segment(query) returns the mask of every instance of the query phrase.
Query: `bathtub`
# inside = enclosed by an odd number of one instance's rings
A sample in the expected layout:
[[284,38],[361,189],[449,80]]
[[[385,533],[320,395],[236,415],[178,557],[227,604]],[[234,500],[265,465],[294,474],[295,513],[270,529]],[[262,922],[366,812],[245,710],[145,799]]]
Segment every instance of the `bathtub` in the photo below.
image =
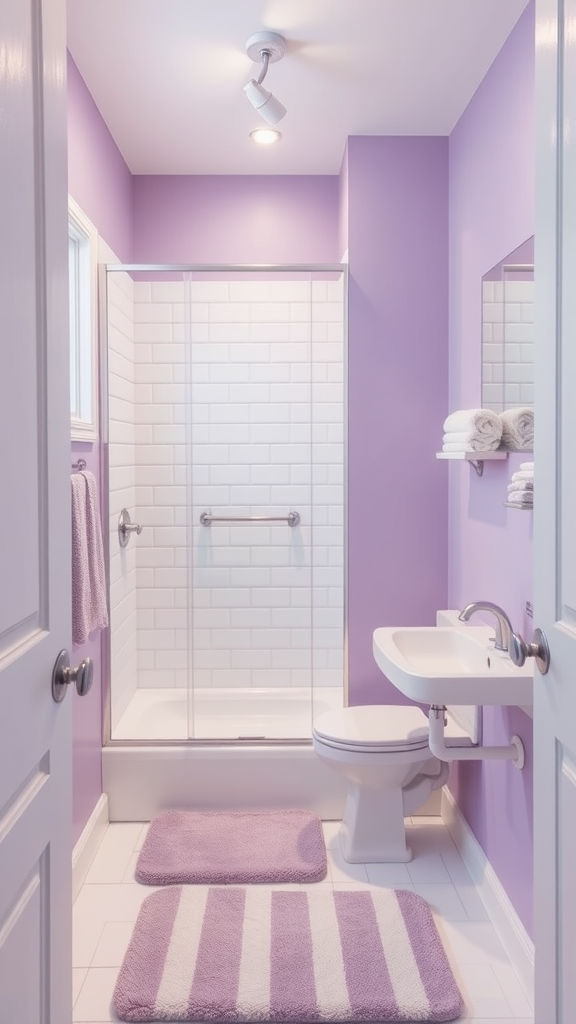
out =
[[297,807],[309,809],[325,819],[341,819],[346,792],[345,781],[316,758],[311,743],[312,709],[315,716],[343,704],[341,688],[317,688],[311,703],[310,691],[303,688],[263,689],[196,689],[191,700],[190,721],[195,739],[188,739],[188,693],[179,689],[139,689],[113,731],[114,740],[103,749],[103,787],[108,796],[110,821],[149,821],[158,811],[170,808],[193,809],[274,809]]

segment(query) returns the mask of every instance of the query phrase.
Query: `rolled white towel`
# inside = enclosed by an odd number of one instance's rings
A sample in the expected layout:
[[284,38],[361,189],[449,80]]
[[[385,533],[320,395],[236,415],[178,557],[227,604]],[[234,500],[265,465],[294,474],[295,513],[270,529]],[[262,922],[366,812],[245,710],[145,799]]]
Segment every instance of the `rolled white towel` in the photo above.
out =
[[506,410],[498,415],[502,423],[501,448],[511,450],[519,450],[532,448],[534,439],[534,409],[522,407]]
[[534,479],[534,475],[533,471],[518,471],[512,474],[511,480],[519,482],[529,481],[533,484]]
[[[459,410],[449,415],[444,422],[443,427],[445,434],[467,435],[468,441],[473,442],[467,450],[493,450],[497,448],[502,435],[502,424],[499,416],[491,410],[483,409],[471,409],[469,410]],[[449,441],[450,445],[458,442]]]
[[530,471],[534,472],[534,463],[533,461],[531,462],[525,462],[520,464],[520,470],[523,471]]
[[526,506],[527,507],[533,507],[533,492],[519,491],[513,491],[508,493],[508,501]]

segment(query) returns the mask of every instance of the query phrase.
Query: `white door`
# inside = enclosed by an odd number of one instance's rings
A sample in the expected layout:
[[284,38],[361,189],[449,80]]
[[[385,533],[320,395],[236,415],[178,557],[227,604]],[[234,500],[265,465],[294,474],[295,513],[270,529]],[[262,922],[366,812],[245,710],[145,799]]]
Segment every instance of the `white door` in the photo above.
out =
[[535,827],[535,1024],[572,1024],[576,1019],[575,951],[576,947],[576,0],[537,0],[537,112],[537,200],[535,246],[535,275],[537,322],[535,465],[535,625],[544,630],[551,650],[550,670],[545,676],[535,671],[534,692],[535,753],[534,758]]
[[70,449],[68,360],[66,110],[65,99],[65,12],[62,0],[0,0],[0,1020],[5,1024],[70,1024],[71,1014],[71,696],[58,706],[51,696],[51,673],[58,652],[70,643]]

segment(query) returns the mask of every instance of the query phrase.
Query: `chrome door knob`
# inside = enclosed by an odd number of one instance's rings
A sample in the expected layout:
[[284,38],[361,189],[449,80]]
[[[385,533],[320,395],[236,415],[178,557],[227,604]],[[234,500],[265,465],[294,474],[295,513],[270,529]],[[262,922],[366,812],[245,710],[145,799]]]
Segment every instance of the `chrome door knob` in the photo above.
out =
[[67,650],[63,649],[58,656],[52,674],[52,694],[54,701],[58,703],[62,702],[67,692],[68,685],[74,682],[78,695],[85,696],[91,688],[93,681],[93,663],[90,657],[84,658],[76,668],[70,667],[70,658]]
[[522,667],[527,658],[533,657],[541,674],[545,675],[548,671],[550,663],[550,655],[549,646],[545,635],[542,630],[536,629],[533,634],[532,642],[529,644],[524,640],[520,634],[512,633],[509,645],[509,652],[512,662],[518,667]]

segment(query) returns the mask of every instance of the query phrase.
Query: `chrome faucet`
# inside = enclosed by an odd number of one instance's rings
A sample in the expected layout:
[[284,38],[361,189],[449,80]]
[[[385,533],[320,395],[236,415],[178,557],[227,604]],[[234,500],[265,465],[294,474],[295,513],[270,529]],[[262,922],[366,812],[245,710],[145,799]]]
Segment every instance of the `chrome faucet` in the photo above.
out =
[[489,601],[479,601],[468,604],[462,611],[459,616],[459,620],[466,622],[475,612],[484,611],[489,611],[496,617],[496,627],[494,641],[495,649],[507,652],[509,648],[510,638],[512,631],[512,626],[509,618],[501,607]]

